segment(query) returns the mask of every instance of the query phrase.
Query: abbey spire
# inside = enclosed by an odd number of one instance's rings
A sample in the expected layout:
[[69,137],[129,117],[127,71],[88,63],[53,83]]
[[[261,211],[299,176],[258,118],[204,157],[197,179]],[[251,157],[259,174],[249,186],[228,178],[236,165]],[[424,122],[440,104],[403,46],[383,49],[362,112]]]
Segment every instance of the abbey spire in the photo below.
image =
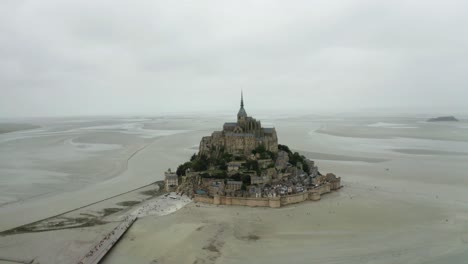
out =
[[237,116],[239,120],[247,118],[247,114],[244,108],[243,93],[241,90],[241,107],[239,111]]
[[245,107],[244,106],[243,97],[243,91],[241,91],[241,108]]

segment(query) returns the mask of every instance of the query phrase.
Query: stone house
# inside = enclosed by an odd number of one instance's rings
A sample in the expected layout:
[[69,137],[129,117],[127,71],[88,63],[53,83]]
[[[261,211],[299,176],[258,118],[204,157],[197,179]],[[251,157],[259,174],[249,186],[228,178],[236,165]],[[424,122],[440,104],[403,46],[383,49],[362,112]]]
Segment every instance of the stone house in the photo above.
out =
[[166,173],[165,171],[165,187],[166,191],[172,191],[176,189],[178,185],[178,177],[176,173],[171,171],[170,167]]
[[312,177],[312,184],[316,186],[321,185],[324,183],[325,183],[326,178],[324,178],[326,177],[322,175],[318,175],[314,177]]
[[259,184],[265,184],[270,183],[271,179],[270,177],[266,176],[262,176],[258,177],[251,177],[251,183],[252,185]]
[[306,162],[309,168],[309,171],[307,173],[312,177],[314,177],[318,175],[318,168],[319,167],[315,166],[315,162],[309,159],[306,159]]
[[239,190],[242,188],[242,182],[240,181],[227,181],[226,186],[225,188],[226,192],[231,192]]
[[278,157],[276,161],[275,166],[277,170],[282,170],[286,168],[288,164],[289,160],[289,157],[287,152],[283,151],[279,151],[278,153]]
[[228,163],[227,164],[227,168],[228,172],[237,171],[240,169],[245,162],[246,161],[232,161]]
[[257,160],[258,164],[261,169],[265,169],[269,166],[273,164],[273,161],[270,159],[259,159],[261,160]]
[[336,175],[332,173],[328,173],[325,175],[318,175],[312,178],[312,184],[315,185],[321,185],[328,182],[329,183],[331,184],[330,189],[332,190],[336,190],[340,188],[341,188],[341,177],[336,177]]
[[304,191],[304,187],[301,185],[296,185],[295,188],[295,192],[300,193],[298,192],[303,192]]
[[219,180],[211,182],[211,184],[209,188],[209,194],[213,196],[214,195],[223,195],[224,193],[225,186],[223,181],[220,181]]
[[241,174],[246,175],[247,175],[251,177],[255,177],[257,176],[257,172],[255,171],[246,171]]
[[277,170],[274,168],[269,168],[267,169],[262,171],[262,176],[267,176],[272,179],[276,179],[278,176]]
[[279,186],[281,187],[277,187],[277,189],[280,195],[286,195],[288,192],[288,187],[284,186]]
[[250,186],[248,186],[248,189],[247,187],[250,197],[261,197],[262,190],[260,189],[262,188],[252,185]]

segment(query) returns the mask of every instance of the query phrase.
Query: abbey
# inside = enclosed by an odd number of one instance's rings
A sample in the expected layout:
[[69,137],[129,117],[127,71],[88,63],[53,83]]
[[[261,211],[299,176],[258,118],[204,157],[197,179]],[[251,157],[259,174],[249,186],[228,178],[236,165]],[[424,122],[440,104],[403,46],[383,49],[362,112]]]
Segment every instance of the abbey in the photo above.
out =
[[237,122],[225,123],[222,130],[213,132],[211,136],[203,137],[200,144],[198,155],[193,155],[190,160],[178,166],[176,171],[177,181],[171,170],[166,173],[166,184],[177,188],[177,192],[187,194],[197,202],[210,203],[210,204],[258,206],[275,208],[308,200],[316,201],[321,199],[321,195],[341,188],[341,178],[330,173],[322,175],[313,161],[298,153],[292,151],[288,146],[279,144],[275,128],[263,128],[260,121],[248,116],[244,108],[243,96],[241,93],[241,106],[237,116]]
[[248,116],[244,108],[243,94],[241,94],[241,106],[237,116],[237,122],[225,123],[222,131],[214,131],[211,136],[203,137],[200,143],[199,150],[199,155],[206,155],[207,157],[218,156],[223,153],[227,153],[236,156],[250,156],[253,150],[262,145],[269,151],[276,153],[278,152],[278,141],[275,128],[263,128],[260,121]]

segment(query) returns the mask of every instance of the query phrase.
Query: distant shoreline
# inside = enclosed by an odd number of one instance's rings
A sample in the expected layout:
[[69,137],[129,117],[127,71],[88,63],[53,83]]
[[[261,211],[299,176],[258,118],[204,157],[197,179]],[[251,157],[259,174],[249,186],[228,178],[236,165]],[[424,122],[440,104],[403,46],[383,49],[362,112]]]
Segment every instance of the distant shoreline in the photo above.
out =
[[40,126],[36,125],[29,124],[23,123],[0,123],[0,134],[4,134],[9,133],[26,130],[28,130],[40,128]]

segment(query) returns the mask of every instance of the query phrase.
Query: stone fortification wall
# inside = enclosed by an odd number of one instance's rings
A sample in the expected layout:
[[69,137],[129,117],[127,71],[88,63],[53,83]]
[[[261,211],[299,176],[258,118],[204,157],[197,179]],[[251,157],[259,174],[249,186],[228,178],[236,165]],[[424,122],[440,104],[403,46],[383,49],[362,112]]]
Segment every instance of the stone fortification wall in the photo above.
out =
[[195,195],[194,197],[194,201],[199,202],[211,204],[213,204],[213,198],[205,195]]
[[320,186],[315,188],[315,189],[312,190],[317,191],[318,191],[320,195],[331,192],[331,184],[329,183],[325,183],[327,184],[320,185]]
[[211,204],[222,205],[236,205],[240,206],[261,207],[269,207],[276,208],[287,205],[292,204],[303,202],[307,200],[316,201],[320,200],[322,194],[330,193],[330,184],[325,184],[312,190],[302,193],[301,193],[279,197],[265,198],[252,198],[240,197],[218,196],[211,197],[204,195],[194,195],[194,201],[199,202]]
[[293,204],[302,202],[308,200],[309,196],[309,194],[308,192],[304,192],[302,193],[294,194],[292,195],[282,196],[280,201],[282,206],[285,205]]
[[309,197],[308,199],[312,201],[317,201],[321,199],[321,196],[319,192],[315,191],[310,191],[309,193]]
[[341,184],[341,177],[336,178],[333,182],[329,183],[331,184],[330,189],[333,190],[337,190],[341,188],[342,187]]
[[[267,198],[254,198],[234,197],[228,197],[224,196],[220,197],[219,196],[214,198],[214,204],[233,205],[247,206],[254,207],[268,207],[269,205],[269,199]],[[217,202],[217,198],[219,198],[218,203],[215,202]]]
[[228,153],[236,155],[242,155],[249,156],[253,150],[262,144],[269,150],[273,152],[278,152],[278,145],[276,135],[272,136],[256,137],[252,134],[244,133],[225,133],[217,131],[212,134],[211,136],[203,137],[200,143],[199,149],[199,153],[210,157],[212,153],[217,153],[223,148]]

